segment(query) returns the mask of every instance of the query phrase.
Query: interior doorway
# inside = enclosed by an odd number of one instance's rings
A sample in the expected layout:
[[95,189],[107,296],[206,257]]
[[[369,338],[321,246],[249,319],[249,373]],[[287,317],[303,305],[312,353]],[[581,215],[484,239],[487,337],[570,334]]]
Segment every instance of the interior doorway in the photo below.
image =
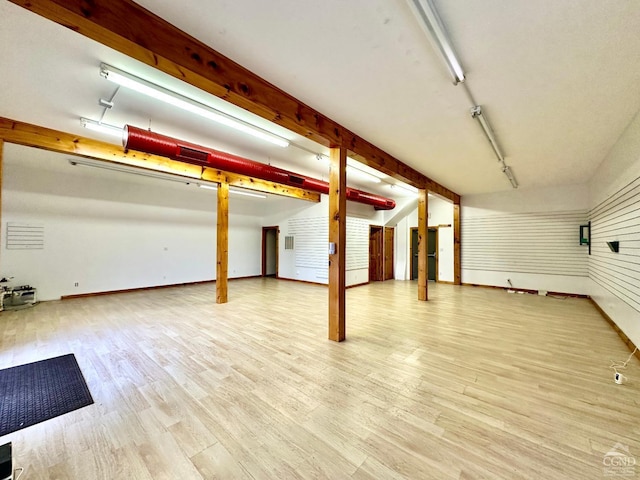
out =
[[394,227],[385,227],[384,232],[384,280],[390,280],[394,279]]
[[262,277],[278,277],[278,241],[279,227],[277,226],[262,227]]
[[[438,227],[430,227],[428,230],[427,256],[428,268],[428,280],[433,281],[438,281],[439,274],[438,273]],[[411,245],[410,252],[411,262],[410,279],[414,280],[418,278],[418,228],[414,226],[411,230]]]
[[370,226],[369,244],[369,281],[384,281],[384,261],[383,257],[384,249],[383,236],[384,230],[382,226]]

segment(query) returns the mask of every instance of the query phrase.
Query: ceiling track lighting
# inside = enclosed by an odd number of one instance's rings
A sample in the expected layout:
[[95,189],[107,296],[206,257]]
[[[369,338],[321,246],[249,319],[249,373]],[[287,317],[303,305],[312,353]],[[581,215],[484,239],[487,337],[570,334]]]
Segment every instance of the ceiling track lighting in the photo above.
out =
[[470,109],[472,118],[476,119],[479,123],[482,128],[484,133],[491,145],[493,149],[495,154],[499,161],[504,163],[504,157],[495,137],[494,133],[485,116],[480,105],[476,105]]
[[432,0],[408,0],[409,5],[424,31],[434,47],[440,55],[445,63],[450,74],[454,85],[465,81],[465,73],[453,47],[449,39],[444,26]]
[[506,165],[504,156],[498,144],[493,131],[484,114],[481,105],[476,105],[470,109],[471,116],[478,121],[495,154],[502,166],[502,171],[508,178],[514,188],[518,188],[518,184],[510,167]]
[[189,112],[216,122],[284,148],[289,146],[290,142],[286,139],[259,127],[171,90],[165,88],[108,65],[101,63],[100,70],[101,76],[121,86]]
[[507,177],[511,183],[514,189],[518,188],[518,184],[510,167],[506,165],[503,165],[503,169],[502,170],[503,172]]

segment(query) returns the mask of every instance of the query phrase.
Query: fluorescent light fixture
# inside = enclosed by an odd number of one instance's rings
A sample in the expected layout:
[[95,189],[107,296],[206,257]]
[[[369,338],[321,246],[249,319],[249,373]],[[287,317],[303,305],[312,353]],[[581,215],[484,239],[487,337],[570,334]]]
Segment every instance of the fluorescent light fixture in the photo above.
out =
[[189,177],[185,177],[175,174],[151,171],[147,171],[141,168],[123,166],[106,163],[91,162],[80,159],[68,159],[69,164],[73,166],[85,166],[123,173],[126,173],[151,178],[177,182],[178,183],[189,184],[195,180]]
[[513,188],[518,188],[518,184],[510,167],[506,165],[504,156],[498,144],[492,129],[483,113],[481,105],[473,106],[470,111],[472,117],[478,121],[494,151],[495,154],[502,166],[502,171],[507,177],[511,183]]
[[432,1],[433,0],[407,0],[411,7],[420,24],[435,48],[442,57],[451,75],[454,85],[465,81],[465,74],[446,32],[445,28]]
[[[229,192],[233,194],[247,196],[257,198],[267,199],[267,195],[249,192],[242,190],[229,188]],[[218,189],[217,185],[207,184],[203,184],[199,183],[198,186],[200,188],[212,190],[216,190]]]
[[372,174],[359,169],[351,165],[347,165],[346,169],[347,175],[351,175],[351,177],[356,177],[370,182],[377,183],[381,183],[381,179],[377,177]]
[[495,154],[500,162],[504,163],[504,157],[498,144],[492,129],[483,113],[481,105],[476,105],[470,109],[472,118],[476,119],[479,123],[483,130],[493,149]]
[[[374,183],[381,183],[382,179],[387,176],[383,173],[378,171],[350,157],[347,157],[347,164],[346,171],[352,178],[355,177]],[[323,154],[317,154],[315,158],[329,165],[331,158]]]
[[123,133],[123,128],[122,128],[81,117],[80,120],[81,125],[85,128],[108,135],[117,137],[122,139]]
[[267,197],[266,195],[249,192],[241,190],[233,189],[229,188],[229,192],[233,194],[247,196],[257,198],[266,199]]
[[100,74],[107,79],[119,85],[186,111],[238,130],[284,148],[289,146],[290,142],[284,138],[204,104],[128,73],[105,64],[101,64]]
[[393,188],[399,188],[416,195],[419,193],[419,189],[410,185],[406,184],[395,184],[390,186]]
[[[184,177],[179,175],[167,173],[151,171],[147,171],[133,167],[121,166],[108,163],[100,163],[87,161],[80,159],[68,159],[69,164],[73,166],[77,165],[97,168],[112,171],[131,174],[145,177],[177,182],[188,185],[194,183],[200,188],[206,189],[217,190],[217,184],[212,184],[198,183],[198,180],[188,177]],[[263,194],[253,193],[238,189],[233,189],[229,188],[230,193],[258,198],[268,198]]]
[[518,188],[518,184],[516,180],[510,167],[506,165],[504,165],[502,170],[505,174],[511,183],[513,188]]

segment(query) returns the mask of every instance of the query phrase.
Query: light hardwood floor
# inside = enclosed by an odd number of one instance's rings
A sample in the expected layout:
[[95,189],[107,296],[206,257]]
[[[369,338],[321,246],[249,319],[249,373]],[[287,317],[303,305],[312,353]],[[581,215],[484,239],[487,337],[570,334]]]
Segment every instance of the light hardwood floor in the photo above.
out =
[[317,478],[340,479],[603,479],[603,455],[618,442],[628,446],[640,464],[640,362],[634,357],[627,368],[628,385],[615,385],[609,361],[626,359],[630,352],[588,301],[510,294],[500,290],[430,284],[431,302],[417,302],[416,283],[391,281],[350,289],[347,293],[347,341],[339,344],[327,340],[327,288],[270,279],[252,279],[229,283],[229,304],[216,305],[214,284],[43,303],[31,309],[0,314],[0,369],[71,352],[76,354],[96,404],[0,438],[0,443],[13,440],[16,464],[27,468],[23,479],[271,479]]

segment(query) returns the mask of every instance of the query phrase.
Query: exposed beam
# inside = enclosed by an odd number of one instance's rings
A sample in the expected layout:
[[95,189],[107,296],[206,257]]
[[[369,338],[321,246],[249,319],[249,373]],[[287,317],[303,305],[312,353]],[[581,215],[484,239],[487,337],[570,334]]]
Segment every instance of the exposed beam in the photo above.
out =
[[418,300],[424,301],[428,300],[428,193],[425,189],[420,189],[418,195]]
[[250,177],[185,163],[146,153],[131,150],[125,151],[119,146],[35,125],[0,117],[0,138],[7,142],[65,154],[70,154],[92,159],[96,159],[129,166],[216,182],[226,182],[233,186],[315,202],[320,202],[320,194],[302,189],[256,179]]
[[454,285],[461,285],[461,214],[460,203],[456,203],[454,206],[453,216],[454,214],[453,224],[454,232]]
[[228,299],[228,225],[229,187],[229,183],[221,182],[217,190],[217,241],[216,256],[217,260],[216,273],[216,303],[220,304],[227,303]]
[[338,342],[345,340],[346,332],[346,298],[345,294],[346,280],[346,152],[344,148],[337,147],[330,150],[329,197],[329,243],[335,246],[335,252],[329,254],[329,339]]
[[458,195],[395,158],[336,122],[300,101],[149,11],[129,0],[9,0],[14,3],[135,59],[164,72],[326,146],[341,146],[353,152],[359,160],[393,177],[411,184],[418,188],[425,188],[455,202],[459,202]]

